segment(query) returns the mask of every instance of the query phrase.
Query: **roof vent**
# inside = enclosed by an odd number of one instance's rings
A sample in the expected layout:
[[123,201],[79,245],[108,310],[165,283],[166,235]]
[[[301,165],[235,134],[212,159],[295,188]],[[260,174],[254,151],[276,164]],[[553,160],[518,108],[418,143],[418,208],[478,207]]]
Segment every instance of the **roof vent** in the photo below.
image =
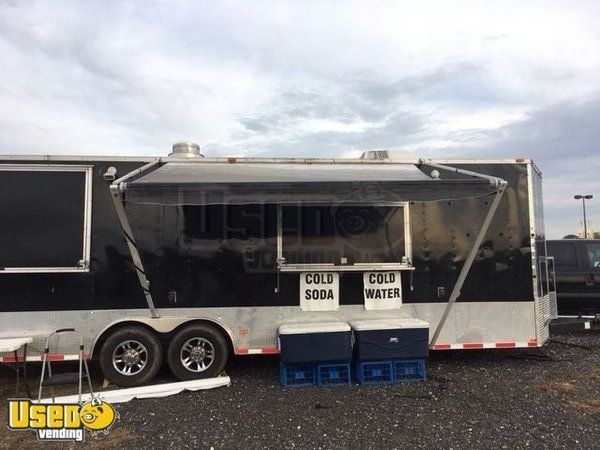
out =
[[200,153],[200,149],[199,145],[191,142],[180,142],[172,145],[172,151],[168,156],[181,157],[205,157]]
[[372,151],[366,151],[361,154],[360,159],[375,160],[388,160],[389,156],[388,151],[384,150],[374,150]]
[[408,159],[415,159],[415,155],[412,151],[404,150],[393,149],[391,150],[375,150],[365,151],[360,157],[360,159],[372,160],[389,161]]

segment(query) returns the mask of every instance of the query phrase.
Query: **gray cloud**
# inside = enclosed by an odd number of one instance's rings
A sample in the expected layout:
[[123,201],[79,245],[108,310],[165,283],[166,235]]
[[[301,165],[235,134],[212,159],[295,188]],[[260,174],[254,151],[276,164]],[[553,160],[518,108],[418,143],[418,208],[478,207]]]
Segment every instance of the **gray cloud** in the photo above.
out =
[[423,118],[407,112],[399,112],[392,115],[381,124],[360,132],[323,131],[308,133],[298,133],[283,141],[278,142],[266,143],[264,152],[283,155],[292,152],[298,155],[308,155],[317,154],[321,156],[335,156],[353,151],[358,152],[371,148],[396,147],[418,139],[414,136],[423,130],[424,122]]
[[[574,6],[561,2],[518,2],[449,4],[420,2],[411,6],[383,1],[374,9],[371,4],[356,2],[203,2],[121,1],[48,3],[0,1],[0,153],[165,155],[173,141],[198,140],[208,155],[249,155],[348,156],[373,148],[409,148],[425,156],[533,156],[544,171],[549,233],[556,236],[571,231],[579,213],[570,195],[584,189],[598,196],[597,157],[599,104],[600,38],[595,18],[600,15],[598,2],[581,2]],[[598,210],[591,204],[591,218],[600,226]]]
[[589,203],[589,218],[596,229],[600,228],[600,207],[595,205],[600,199],[600,127],[597,122],[600,115],[600,95],[583,101],[557,103],[546,108],[533,111],[524,119],[493,130],[468,130],[450,137],[458,144],[432,153],[437,154],[471,156],[517,157],[521,156],[533,158],[541,169],[544,177],[545,216],[547,221],[548,234],[555,238],[576,233],[581,219],[581,205],[572,198],[575,193],[592,194],[597,198]]
[[558,159],[564,161],[565,157],[574,156],[580,158],[584,158],[600,154],[600,127],[598,127],[598,119],[600,112],[600,94],[584,100],[557,103],[542,109],[537,109],[530,112],[523,119],[499,128],[491,130],[464,130],[451,137],[471,148],[478,140],[487,145],[487,152],[496,154],[513,156],[521,153],[548,161]]
[[[266,110],[255,115],[238,118],[246,132],[234,131],[230,139],[246,144],[246,140],[254,136],[260,141],[260,153],[285,153],[314,154],[333,156],[337,154],[383,147],[396,147],[415,144],[427,137],[428,116],[410,110],[412,105],[446,90],[445,96],[461,96],[457,86],[462,85],[475,76],[485,79],[485,70],[473,64],[462,63],[452,66],[443,66],[418,76],[411,75],[392,81],[369,69],[337,76],[332,89],[313,87],[309,89],[301,87],[295,90],[286,90],[276,95]],[[334,122],[340,125],[341,130],[310,130],[299,126],[309,120]],[[463,96],[462,101],[472,101]]]

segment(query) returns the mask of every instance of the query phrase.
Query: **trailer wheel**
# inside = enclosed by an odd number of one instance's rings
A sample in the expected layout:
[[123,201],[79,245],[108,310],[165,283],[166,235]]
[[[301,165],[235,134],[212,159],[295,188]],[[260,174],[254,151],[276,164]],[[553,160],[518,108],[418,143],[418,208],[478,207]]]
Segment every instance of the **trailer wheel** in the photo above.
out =
[[106,378],[120,386],[126,387],[142,385],[153,379],[162,364],[162,348],[158,339],[154,334],[142,327],[126,327],[116,331],[108,337],[102,346],[100,353],[100,363],[103,374]]
[[195,324],[184,328],[175,334],[169,345],[167,355],[168,364],[173,374],[181,380],[190,380],[215,377],[223,370],[227,362],[229,354],[228,345],[222,333],[212,326],[204,324]]

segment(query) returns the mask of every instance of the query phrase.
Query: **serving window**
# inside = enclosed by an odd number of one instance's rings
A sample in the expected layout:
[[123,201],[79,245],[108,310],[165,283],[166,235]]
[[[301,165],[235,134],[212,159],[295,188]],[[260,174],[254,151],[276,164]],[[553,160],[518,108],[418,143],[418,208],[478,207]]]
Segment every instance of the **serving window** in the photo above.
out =
[[278,205],[278,270],[292,272],[315,271],[351,271],[411,269],[411,247],[409,213],[407,202],[385,206],[363,205]]
[[91,215],[91,180],[92,170],[91,166],[70,165],[0,164],[0,189],[2,193],[0,197],[0,273],[89,272]]

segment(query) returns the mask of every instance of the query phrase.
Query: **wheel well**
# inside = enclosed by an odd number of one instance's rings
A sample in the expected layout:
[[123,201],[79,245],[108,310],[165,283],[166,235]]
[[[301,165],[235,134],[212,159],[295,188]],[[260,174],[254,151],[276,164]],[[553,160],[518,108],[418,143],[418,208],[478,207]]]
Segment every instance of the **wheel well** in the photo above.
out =
[[175,328],[169,333],[167,333],[168,339],[169,339],[176,333],[180,330],[190,325],[197,324],[203,324],[208,325],[214,328],[223,336],[227,343],[230,356],[232,356],[236,353],[233,344],[232,337],[225,327],[218,323],[210,320],[198,319],[193,319],[183,323],[179,325]]
[[140,327],[145,329],[157,336],[163,346],[164,347],[177,332],[187,326],[194,324],[205,324],[211,326],[221,333],[227,342],[230,355],[234,355],[235,353],[231,334],[220,324],[211,320],[201,319],[193,319],[182,323],[167,333],[160,333],[152,327],[145,323],[133,320],[120,322],[117,323],[103,331],[101,335],[96,340],[93,347],[92,357],[98,357],[103,344],[111,334],[120,329],[132,326]]
[[102,332],[102,334],[98,337],[93,345],[93,350],[92,357],[94,358],[98,357],[103,344],[110,335],[116,331],[124,328],[134,326],[146,329],[147,330],[157,336],[161,341],[161,334],[156,332],[156,330],[146,324],[142,322],[134,321],[122,321],[124,322],[119,322],[111,326]]

